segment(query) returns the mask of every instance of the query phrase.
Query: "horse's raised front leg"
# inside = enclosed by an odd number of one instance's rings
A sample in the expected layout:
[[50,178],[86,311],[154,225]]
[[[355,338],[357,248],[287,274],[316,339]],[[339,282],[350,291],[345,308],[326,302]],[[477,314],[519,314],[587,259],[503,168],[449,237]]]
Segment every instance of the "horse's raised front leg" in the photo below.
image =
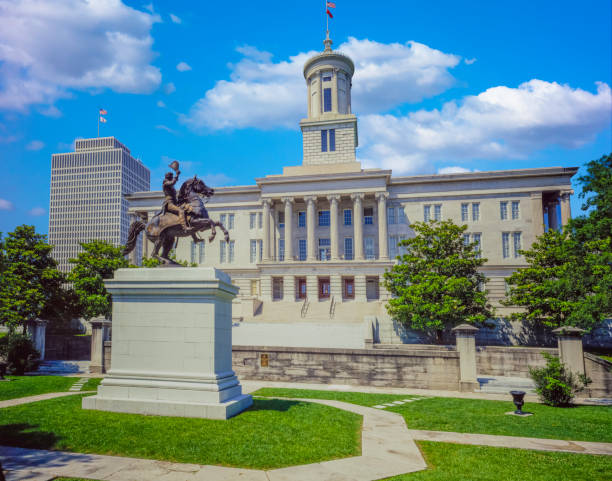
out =
[[216,231],[215,227],[216,223],[213,221],[209,219],[210,228],[211,230],[211,234],[209,237],[209,242],[211,242],[215,239],[216,235]]
[[224,225],[219,222],[214,222],[214,226],[215,225],[221,229],[224,234],[224,240],[228,243],[230,239],[229,234],[227,230],[224,226]]
[[194,243],[205,242],[205,239],[198,238],[195,232],[191,234],[191,238],[192,237]]

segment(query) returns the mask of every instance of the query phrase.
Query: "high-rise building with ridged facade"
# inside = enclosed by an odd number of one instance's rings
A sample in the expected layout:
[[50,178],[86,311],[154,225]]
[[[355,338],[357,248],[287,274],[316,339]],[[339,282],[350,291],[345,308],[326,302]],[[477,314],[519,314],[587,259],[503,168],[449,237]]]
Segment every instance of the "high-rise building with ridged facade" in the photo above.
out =
[[74,152],[52,154],[49,218],[49,243],[55,246],[53,255],[62,271],[71,270],[70,258],[75,258],[81,250],[80,243],[92,240],[105,240],[117,245],[126,243],[129,226],[128,205],[124,195],[130,193],[150,189],[150,171],[141,161],[133,157],[127,147],[113,137],[96,138],[76,140]]

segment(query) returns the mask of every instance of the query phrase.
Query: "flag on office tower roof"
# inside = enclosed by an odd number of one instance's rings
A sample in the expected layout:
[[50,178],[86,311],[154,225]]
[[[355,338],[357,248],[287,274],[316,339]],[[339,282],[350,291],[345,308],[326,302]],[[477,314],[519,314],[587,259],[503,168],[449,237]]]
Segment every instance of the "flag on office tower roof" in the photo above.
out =
[[107,113],[108,112],[104,109],[99,109],[100,116],[101,115],[106,115]]
[[333,18],[333,16],[329,9],[326,10],[327,16],[328,14],[330,18]]
[[328,8],[336,8],[336,4],[333,2],[331,2],[327,1],[326,3]]
[[105,123],[107,122],[106,118],[105,118],[101,116],[100,117],[100,122]]

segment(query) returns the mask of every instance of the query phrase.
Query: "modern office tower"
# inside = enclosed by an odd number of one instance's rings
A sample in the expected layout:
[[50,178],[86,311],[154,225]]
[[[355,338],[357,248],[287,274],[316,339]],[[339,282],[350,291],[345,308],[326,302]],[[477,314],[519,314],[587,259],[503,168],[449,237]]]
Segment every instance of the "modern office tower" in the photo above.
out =
[[[79,243],[94,240],[105,240],[117,245],[126,243],[130,221],[125,194],[150,190],[150,171],[142,162],[132,156],[129,149],[113,137],[96,138],[76,140],[75,152],[52,154],[49,220],[49,243],[55,246],[53,255],[62,271],[69,271],[72,265],[67,261],[71,258],[75,258],[81,249]],[[140,245],[137,259],[142,258]]]

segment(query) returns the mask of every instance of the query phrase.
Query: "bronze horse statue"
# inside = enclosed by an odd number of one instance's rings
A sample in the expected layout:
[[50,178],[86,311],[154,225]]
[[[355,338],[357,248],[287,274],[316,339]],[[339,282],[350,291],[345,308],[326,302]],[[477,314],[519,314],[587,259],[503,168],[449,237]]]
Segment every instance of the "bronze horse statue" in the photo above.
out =
[[123,254],[127,255],[134,249],[139,234],[144,230],[148,240],[155,244],[151,257],[159,260],[165,265],[180,265],[169,258],[169,254],[176,242],[177,238],[191,236],[195,243],[206,241],[198,237],[197,233],[211,229],[210,242],[214,241],[217,226],[224,232],[225,241],[229,242],[229,234],[225,227],[219,222],[215,221],[210,218],[201,197],[210,198],[214,193],[214,189],[210,188],[200,179],[195,176],[182,184],[178,196],[178,205],[189,204],[191,208],[188,217],[188,226],[186,230],[181,226],[178,215],[168,212],[163,209],[155,214],[147,224],[139,220],[132,222],[128,234],[128,239]]

